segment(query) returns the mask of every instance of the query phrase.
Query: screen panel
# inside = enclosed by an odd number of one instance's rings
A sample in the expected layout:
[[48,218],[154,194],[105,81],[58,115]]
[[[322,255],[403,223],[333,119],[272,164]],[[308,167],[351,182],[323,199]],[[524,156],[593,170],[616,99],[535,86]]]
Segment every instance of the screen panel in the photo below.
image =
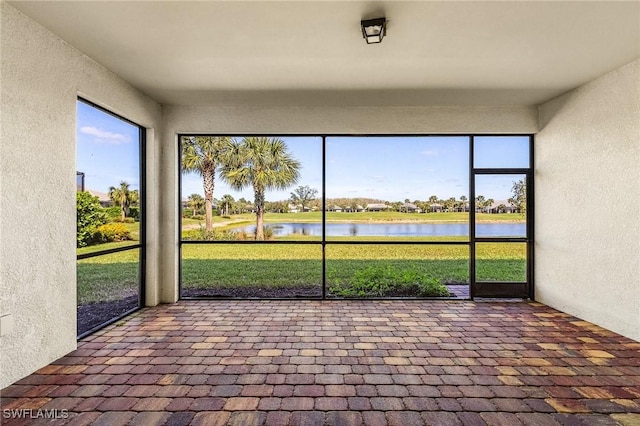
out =
[[334,244],[326,247],[326,276],[328,293],[332,297],[454,297],[465,297],[469,279],[469,251],[467,245],[424,245],[414,244],[408,245],[382,244]]
[[79,98],[77,102],[77,148],[76,157],[78,169],[76,173],[77,267],[77,331],[79,336],[101,327],[140,306],[143,281],[140,265],[144,254],[143,241],[143,184],[142,175],[143,129],[131,122]]
[[476,136],[474,139],[474,168],[530,168],[530,140],[529,136]]
[[318,137],[193,135],[180,137],[181,155],[181,174],[182,239],[192,241],[248,241],[253,240],[320,241],[322,236],[322,138]]
[[140,249],[136,248],[130,250],[83,259],[77,261],[77,316],[78,335],[120,316],[139,306],[140,290]]
[[223,244],[183,244],[182,249],[181,276],[181,297],[272,298],[322,297],[322,246],[313,244]]

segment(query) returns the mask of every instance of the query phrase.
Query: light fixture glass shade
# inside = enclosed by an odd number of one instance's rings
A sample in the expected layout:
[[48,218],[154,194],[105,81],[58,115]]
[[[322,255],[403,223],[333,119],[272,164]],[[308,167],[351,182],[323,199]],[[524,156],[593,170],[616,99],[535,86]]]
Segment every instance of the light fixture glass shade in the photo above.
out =
[[386,17],[367,20],[362,20],[361,23],[363,36],[368,44],[380,43],[384,37],[386,32]]

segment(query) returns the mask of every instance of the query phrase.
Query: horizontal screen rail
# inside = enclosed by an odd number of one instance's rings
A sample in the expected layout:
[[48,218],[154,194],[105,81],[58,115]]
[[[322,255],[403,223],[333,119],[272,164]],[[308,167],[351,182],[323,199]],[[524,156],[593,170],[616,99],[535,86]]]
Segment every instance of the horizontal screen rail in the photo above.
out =
[[210,244],[245,244],[250,245],[254,244],[263,245],[278,245],[282,244],[287,245],[373,245],[435,245],[470,245],[471,241],[382,241],[378,240],[364,241],[338,241],[328,240],[324,241],[320,240],[314,241],[254,241],[250,240],[244,241],[231,240],[227,241],[220,240],[210,241],[204,240],[200,241],[194,240],[186,240],[180,242],[185,245]]
[[525,174],[529,173],[529,169],[525,168],[474,168],[473,173],[477,175],[482,175],[486,174],[493,175],[504,175],[521,174]]
[[411,301],[437,300],[452,301],[467,301],[471,299],[467,297],[448,297],[426,296],[397,296],[381,297],[377,296],[373,297],[344,297],[330,295],[326,296],[309,296],[299,297],[295,296],[289,297],[257,297],[209,296],[181,296],[179,300],[198,301],[225,300],[244,300],[267,301],[298,300],[302,301],[304,300],[315,301],[319,300],[328,301],[361,301],[365,300],[386,301],[392,300]]
[[380,245],[465,245],[469,245],[471,241],[378,241],[374,240],[368,241],[341,241],[327,240],[324,244],[331,245],[369,245],[373,244]]
[[478,243],[527,243],[529,240],[525,237],[476,237],[475,242]]
[[184,240],[180,243],[185,245],[200,244],[244,244],[251,245],[255,244],[262,245],[266,244],[267,245],[289,244],[306,245],[318,245],[322,244],[322,240],[310,241],[274,241],[240,240],[212,240],[214,241],[206,240]]
[[77,255],[77,260],[79,260],[105,255],[126,251],[134,249],[141,249],[143,244],[136,244],[130,246],[114,248],[110,249],[87,253]]

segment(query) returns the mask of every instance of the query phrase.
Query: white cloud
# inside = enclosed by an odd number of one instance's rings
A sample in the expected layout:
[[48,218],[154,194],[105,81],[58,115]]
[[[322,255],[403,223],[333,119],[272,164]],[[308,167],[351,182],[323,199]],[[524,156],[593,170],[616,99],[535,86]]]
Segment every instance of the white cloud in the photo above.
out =
[[111,143],[119,144],[122,143],[126,143],[130,141],[130,137],[119,133],[115,133],[99,129],[95,127],[91,126],[85,126],[80,128],[80,132],[96,137],[101,140]]
[[421,156],[432,157],[438,156],[438,151],[436,150],[425,150],[420,152]]

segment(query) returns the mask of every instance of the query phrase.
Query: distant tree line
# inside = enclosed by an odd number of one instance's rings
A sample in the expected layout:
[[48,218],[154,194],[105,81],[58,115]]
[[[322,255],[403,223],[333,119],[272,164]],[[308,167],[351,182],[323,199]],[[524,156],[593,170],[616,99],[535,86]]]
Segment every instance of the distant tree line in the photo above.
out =
[[[462,195],[457,199],[453,197],[442,199],[434,195],[427,200],[409,200],[391,202],[379,199],[359,197],[349,198],[327,198],[325,204],[327,209],[339,208],[343,211],[357,212],[365,210],[367,205],[374,204],[383,204],[388,206],[388,211],[406,212],[414,206],[422,213],[441,212],[465,212],[469,210],[470,206],[467,196]],[[274,213],[287,213],[293,210],[302,212],[307,211],[319,211],[322,207],[322,200],[316,196],[318,191],[308,186],[300,186],[291,193],[291,198],[287,200],[275,201],[265,201],[264,211]],[[482,212],[490,210],[496,213],[515,212],[526,213],[526,195],[525,191],[526,183],[524,179],[513,183],[512,196],[506,201],[496,206],[494,199],[480,195],[475,198],[475,204],[477,211]],[[224,194],[221,199],[213,199],[213,206],[217,215],[227,215],[254,212],[254,207],[252,202],[243,198],[236,200],[230,194]],[[200,194],[191,194],[187,201],[187,206],[190,210],[191,216],[195,217],[203,214],[204,200]]]

